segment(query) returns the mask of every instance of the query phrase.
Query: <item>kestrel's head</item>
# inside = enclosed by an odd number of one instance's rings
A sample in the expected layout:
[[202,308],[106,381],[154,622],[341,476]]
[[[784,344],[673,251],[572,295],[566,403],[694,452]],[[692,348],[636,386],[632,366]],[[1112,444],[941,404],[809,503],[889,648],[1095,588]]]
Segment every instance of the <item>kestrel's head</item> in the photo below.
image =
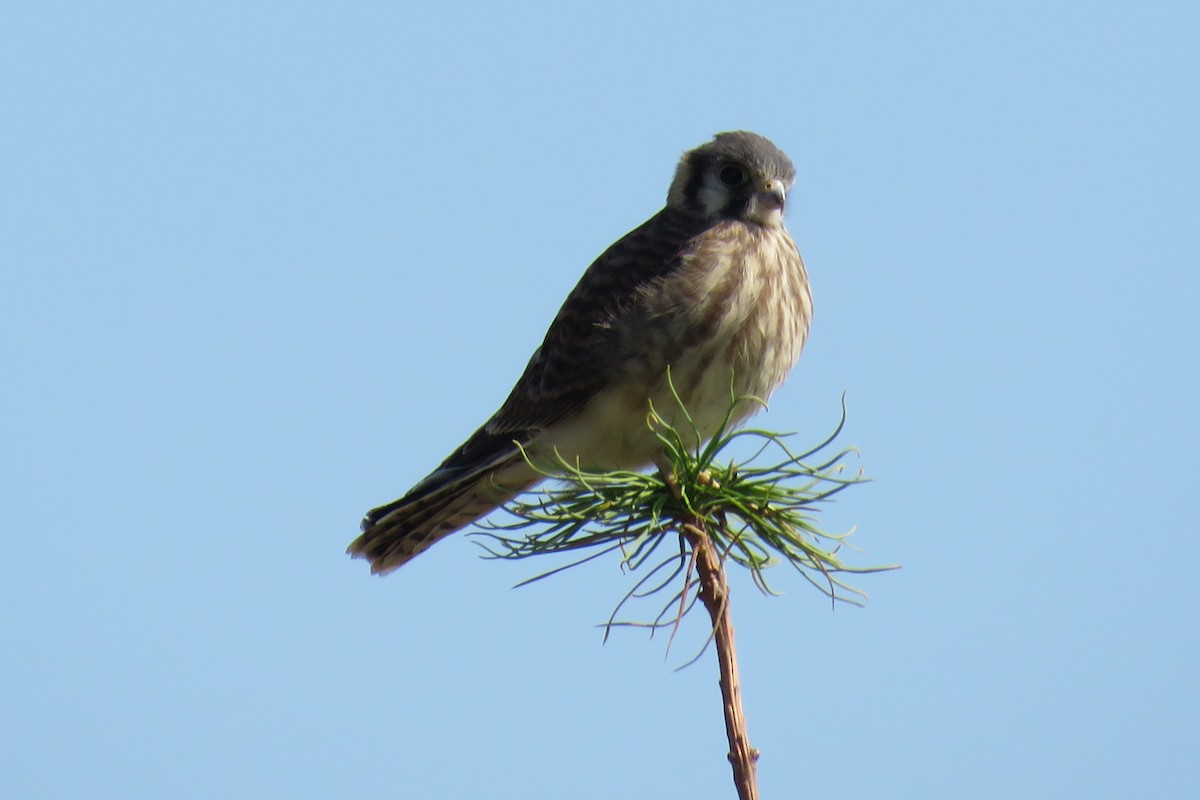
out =
[[668,207],[697,213],[709,219],[737,219],[767,226],[781,226],[787,191],[794,180],[795,172],[791,160],[769,140],[755,133],[737,131],[717,134],[712,141],[685,153],[679,163],[668,197]]

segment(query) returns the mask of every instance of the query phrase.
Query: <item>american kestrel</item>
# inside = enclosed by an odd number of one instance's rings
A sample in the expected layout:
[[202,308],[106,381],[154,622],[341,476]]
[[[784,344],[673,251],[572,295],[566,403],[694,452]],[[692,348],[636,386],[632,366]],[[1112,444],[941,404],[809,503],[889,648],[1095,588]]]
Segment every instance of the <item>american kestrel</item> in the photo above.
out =
[[[525,459],[552,467],[560,456],[570,463],[602,469],[641,469],[662,459],[662,446],[646,422],[651,404],[668,422],[677,406],[668,387],[668,373],[703,442],[714,435],[729,411],[731,392],[766,398],[780,385],[802,352],[813,309],[804,263],[783,222],[786,194],[794,179],[793,162],[769,140],[752,132],[725,132],[681,157],[664,208],[611,246],[592,263],[565,302],[506,401],[490,419],[436,469],[395,502],[368,511],[348,553],[370,560],[372,573],[387,574],[451,533],[475,521],[543,479]],[[756,404],[742,403],[735,413],[734,425],[753,413]]]

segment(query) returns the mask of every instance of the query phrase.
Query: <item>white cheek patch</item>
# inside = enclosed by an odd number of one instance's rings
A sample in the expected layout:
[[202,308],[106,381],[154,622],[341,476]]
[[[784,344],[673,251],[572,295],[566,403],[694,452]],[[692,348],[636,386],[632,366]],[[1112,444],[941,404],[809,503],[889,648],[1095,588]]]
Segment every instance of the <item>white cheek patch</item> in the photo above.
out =
[[711,176],[706,176],[705,180],[698,193],[698,197],[704,209],[706,216],[715,217],[725,208],[728,201],[728,193],[725,187],[714,183]]

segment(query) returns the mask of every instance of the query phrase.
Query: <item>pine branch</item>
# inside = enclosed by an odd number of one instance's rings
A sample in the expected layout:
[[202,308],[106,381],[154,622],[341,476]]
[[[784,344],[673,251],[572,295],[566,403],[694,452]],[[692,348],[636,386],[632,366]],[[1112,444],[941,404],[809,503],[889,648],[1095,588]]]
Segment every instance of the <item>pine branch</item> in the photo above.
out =
[[[559,458],[553,470],[528,463],[556,483],[508,504],[509,522],[488,523],[476,534],[489,557],[515,559],[554,554],[571,556],[568,562],[531,577],[520,585],[531,583],[611,553],[618,553],[623,570],[642,574],[604,624],[606,640],[614,627],[637,627],[675,632],[697,603],[707,610],[712,627],[704,648],[684,666],[694,663],[712,641],[717,652],[730,759],[740,800],[757,799],[756,764],[759,753],[749,743],[741,700],[725,563],[731,562],[749,570],[756,586],[766,594],[777,594],[767,579],[767,569],[786,563],[831,600],[862,605],[867,595],[845,581],[845,575],[895,569],[895,565],[858,567],[843,562],[841,551],[850,533],[830,533],[817,525],[817,508],[847,488],[866,481],[861,469],[847,475],[846,463],[858,451],[833,446],[845,423],[845,405],[836,429],[817,446],[798,454],[788,447],[786,435],[758,429],[730,430],[729,422],[740,403],[762,403],[755,397],[732,397],[726,423],[706,445],[692,449],[684,443],[700,439],[698,431],[688,438],[651,409],[648,422],[664,449],[664,465],[658,474],[589,470]],[[617,620],[627,605],[669,594],[652,620]],[[721,461],[718,457],[737,442],[756,445],[750,459]],[[680,401],[683,420],[691,423]],[[663,542],[677,542],[663,550]]]

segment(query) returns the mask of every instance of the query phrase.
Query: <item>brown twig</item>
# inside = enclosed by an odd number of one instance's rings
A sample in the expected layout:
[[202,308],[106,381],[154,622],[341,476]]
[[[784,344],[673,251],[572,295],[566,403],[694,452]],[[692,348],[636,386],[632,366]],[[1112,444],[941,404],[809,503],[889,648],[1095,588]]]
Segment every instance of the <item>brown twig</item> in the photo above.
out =
[[729,610],[729,591],[722,560],[707,532],[706,523],[701,519],[692,516],[682,523],[681,531],[692,549],[700,586],[699,596],[710,616],[713,626],[713,636],[719,661],[720,681],[729,749],[728,757],[731,763],[739,800],[759,800],[755,768],[760,753],[750,745],[742,704],[734,642],[734,633]]

